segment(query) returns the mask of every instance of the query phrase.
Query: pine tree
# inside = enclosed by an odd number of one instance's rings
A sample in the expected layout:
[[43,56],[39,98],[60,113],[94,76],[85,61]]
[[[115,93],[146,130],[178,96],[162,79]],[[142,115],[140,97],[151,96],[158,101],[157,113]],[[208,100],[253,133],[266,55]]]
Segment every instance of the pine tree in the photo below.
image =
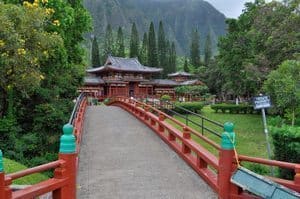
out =
[[138,57],[139,49],[139,37],[137,29],[135,23],[133,23],[131,31],[130,46],[130,57]]
[[148,41],[148,65],[154,67],[158,66],[158,56],[156,42],[156,38],[155,34],[154,25],[152,21],[149,28]]
[[166,54],[167,52],[166,45],[166,41],[165,34],[162,21],[161,20],[159,24],[158,37],[157,45],[158,47],[158,52],[159,64],[160,68],[163,68],[164,70],[163,76],[166,77],[167,73],[166,75],[165,73],[167,66]]
[[117,35],[116,48],[116,53],[117,51],[116,55],[119,57],[125,57],[125,52],[124,39],[123,32],[121,26],[120,28],[119,26]]
[[184,72],[189,72],[188,62],[187,58],[185,58],[184,67],[183,66]]
[[196,68],[200,67],[200,43],[199,45],[200,37],[197,29],[195,29],[192,33],[191,43],[190,50],[190,58],[192,66]]
[[211,39],[210,33],[209,32],[206,38],[205,47],[204,58],[205,66],[209,66],[209,64],[211,60],[212,54]]
[[105,60],[108,55],[113,54],[113,50],[114,42],[112,29],[110,24],[108,24],[106,30],[105,35],[104,46],[103,59],[101,60]]
[[92,43],[92,67],[97,67],[101,65],[99,50],[98,41],[97,43],[97,39],[98,38],[94,37]]
[[147,54],[148,56],[148,36],[146,32],[145,32],[143,36],[142,46],[139,54],[139,58],[140,62],[144,65],[148,65],[148,59]]
[[172,73],[174,73],[176,70],[176,56],[177,58],[176,51],[175,42],[172,42],[170,50],[170,64],[169,71],[167,72]]

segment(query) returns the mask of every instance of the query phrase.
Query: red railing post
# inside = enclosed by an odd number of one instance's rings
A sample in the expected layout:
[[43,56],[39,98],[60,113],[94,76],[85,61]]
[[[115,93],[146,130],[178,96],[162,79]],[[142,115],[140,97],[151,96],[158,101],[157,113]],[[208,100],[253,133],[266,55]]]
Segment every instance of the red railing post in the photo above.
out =
[[165,116],[161,113],[159,113],[159,128],[158,126],[159,130],[158,128],[159,132],[164,132],[164,130],[165,130],[163,125],[160,123],[165,120]]
[[73,134],[73,127],[71,124],[68,124],[64,125],[63,130],[64,135],[61,136],[60,143],[59,159],[64,160],[65,164],[55,170],[54,175],[55,178],[63,179],[67,179],[67,184],[59,189],[54,191],[53,194],[53,199],[76,199],[76,156],[77,156],[76,152],[76,148],[75,137]]
[[0,152],[0,198],[7,199],[11,199],[12,197],[12,192],[9,186],[10,186],[11,180],[10,183],[6,183],[5,176],[5,174],[3,164],[3,155],[1,149]]
[[299,186],[300,186],[300,165],[297,165],[295,168],[295,170],[294,183]]
[[224,131],[226,131],[222,133],[221,149],[219,153],[219,165],[218,178],[218,182],[219,194],[218,192],[219,199],[230,199],[231,189],[232,188],[230,180],[233,170],[234,146],[235,148],[235,134],[233,131],[234,127],[235,126],[231,123],[228,122],[224,124]]
[[[183,138],[185,139],[189,139],[191,138],[191,134],[188,128],[187,127],[183,127]],[[189,153],[191,153],[191,149],[182,142],[182,151],[184,154]]]

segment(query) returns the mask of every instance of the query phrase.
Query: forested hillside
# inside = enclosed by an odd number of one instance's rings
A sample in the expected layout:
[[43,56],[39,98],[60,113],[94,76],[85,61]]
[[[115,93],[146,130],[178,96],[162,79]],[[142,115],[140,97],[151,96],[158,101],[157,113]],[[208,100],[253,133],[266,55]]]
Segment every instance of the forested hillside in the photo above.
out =
[[225,16],[204,0],[85,0],[84,4],[91,14],[94,22],[94,34],[99,38],[104,38],[105,30],[108,24],[111,24],[113,30],[116,32],[119,26],[123,28],[125,33],[128,37],[133,22],[135,22],[141,39],[144,33],[148,31],[150,22],[153,21],[157,31],[160,20],[163,22],[166,35],[170,40],[175,42],[177,53],[180,55],[188,55],[190,42],[191,33],[194,29],[198,29],[200,34],[200,41],[201,54],[203,54],[205,39],[209,32],[211,35],[213,52],[216,53],[217,49],[217,41],[219,36],[224,35],[226,31]]

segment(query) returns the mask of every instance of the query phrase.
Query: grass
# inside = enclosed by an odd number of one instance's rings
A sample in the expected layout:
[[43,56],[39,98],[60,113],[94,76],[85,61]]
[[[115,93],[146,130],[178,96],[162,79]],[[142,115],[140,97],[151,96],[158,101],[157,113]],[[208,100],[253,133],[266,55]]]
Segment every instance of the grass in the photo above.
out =
[[[209,106],[205,106],[201,111],[201,115],[202,115],[214,121],[216,121],[222,124],[226,122],[233,122],[235,126],[234,130],[236,134],[237,138],[237,150],[238,154],[266,158],[268,157],[267,154],[265,136],[263,132],[263,127],[261,115],[249,114],[237,114],[219,113],[215,113]],[[214,125],[205,122],[204,126],[208,127],[213,130],[221,134],[223,129]],[[220,144],[221,140],[220,138],[207,132],[204,132],[204,135],[208,137],[212,140],[219,144]],[[194,138],[194,139],[204,145],[210,151],[216,155],[217,152],[207,145],[202,142],[199,138]],[[200,123],[201,125],[201,120],[193,116],[189,116],[189,118]],[[192,128],[201,132],[201,128],[195,125],[191,124]],[[185,123],[185,119],[175,116],[175,118]]]
[[[22,185],[28,185],[35,184],[44,180],[45,180],[49,179],[44,175],[40,174],[34,174],[27,176],[13,181],[13,184]],[[13,173],[22,170],[26,169],[27,167],[19,163],[9,159],[4,158],[3,160],[4,162],[4,169],[6,174]]]

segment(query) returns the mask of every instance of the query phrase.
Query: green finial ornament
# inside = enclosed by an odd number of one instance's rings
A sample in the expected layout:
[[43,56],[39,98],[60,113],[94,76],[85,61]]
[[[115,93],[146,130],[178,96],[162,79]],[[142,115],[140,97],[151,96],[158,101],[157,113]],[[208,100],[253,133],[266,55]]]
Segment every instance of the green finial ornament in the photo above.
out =
[[221,136],[222,140],[221,141],[221,148],[226,150],[230,150],[234,149],[236,142],[235,134],[233,130],[234,130],[234,124],[230,122],[226,122],[224,125],[224,131]]
[[75,153],[76,148],[76,144],[75,137],[73,134],[73,126],[70,124],[65,124],[63,127],[63,134],[60,139],[60,148],[59,152],[64,154],[68,154]]
[[0,172],[3,172],[4,171],[3,162],[3,154],[1,149],[0,152]]

